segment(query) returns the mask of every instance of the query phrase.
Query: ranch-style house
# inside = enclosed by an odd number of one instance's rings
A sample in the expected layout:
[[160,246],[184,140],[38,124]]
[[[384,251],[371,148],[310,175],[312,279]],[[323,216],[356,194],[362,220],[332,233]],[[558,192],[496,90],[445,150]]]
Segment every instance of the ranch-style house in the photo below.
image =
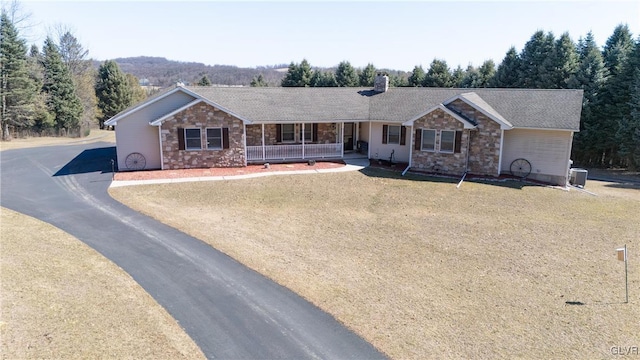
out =
[[578,90],[416,88],[390,88],[388,76],[378,75],[373,88],[200,87],[178,85],[163,91],[123,111],[104,123],[108,126],[115,126],[118,170],[209,168],[214,167],[243,167],[247,164],[284,161],[304,161],[312,159],[340,159],[357,152],[373,160],[379,159],[406,164],[407,168],[427,172],[454,175],[472,174],[486,176],[499,176],[520,169],[530,178],[549,183],[563,185],[567,183],[573,134],[579,130],[583,91]]

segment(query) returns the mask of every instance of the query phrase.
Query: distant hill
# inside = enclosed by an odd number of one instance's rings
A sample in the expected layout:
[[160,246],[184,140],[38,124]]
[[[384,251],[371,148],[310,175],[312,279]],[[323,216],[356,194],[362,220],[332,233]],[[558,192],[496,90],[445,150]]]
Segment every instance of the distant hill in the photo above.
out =
[[[244,68],[228,65],[207,65],[202,63],[173,61],[162,57],[155,57],[139,56],[141,57],[118,58],[114,59],[124,72],[133,74],[141,81],[145,80],[145,85],[164,87],[170,86],[180,81],[186,84],[195,84],[206,74],[212,84],[221,85],[236,85],[249,86],[252,79],[256,76],[262,74],[269,86],[279,86],[287,71],[289,64],[281,64],[269,66],[262,66],[255,68]],[[406,78],[409,74],[403,71],[386,70],[384,71]],[[96,68],[103,62],[93,61]],[[323,71],[331,70],[335,72],[335,68],[322,68]]]
[[[123,71],[134,75],[141,80],[146,79],[148,85],[166,87],[180,81],[186,84],[195,84],[206,74],[212,84],[225,85],[240,85],[249,86],[252,79],[261,73],[270,86],[278,86],[285,75],[288,64],[251,68],[241,68],[236,66],[222,65],[211,66],[202,63],[173,61],[162,57],[153,57],[139,56],[141,57],[119,58],[114,59]],[[97,67],[103,62],[95,61],[95,66]]]

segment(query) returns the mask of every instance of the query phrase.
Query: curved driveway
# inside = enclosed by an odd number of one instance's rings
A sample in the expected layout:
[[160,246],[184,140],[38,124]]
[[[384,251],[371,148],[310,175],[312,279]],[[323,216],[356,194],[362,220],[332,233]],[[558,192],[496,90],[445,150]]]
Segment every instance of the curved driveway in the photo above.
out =
[[68,232],[98,251],[126,271],[175,318],[209,358],[240,359],[366,359],[385,358],[375,348],[340,324],[333,318],[287,289],[278,285],[198,240],[130,209],[112,199],[107,193],[111,178],[111,159],[115,157],[115,147],[107,143],[87,144],[0,151],[0,205],[45,221]]

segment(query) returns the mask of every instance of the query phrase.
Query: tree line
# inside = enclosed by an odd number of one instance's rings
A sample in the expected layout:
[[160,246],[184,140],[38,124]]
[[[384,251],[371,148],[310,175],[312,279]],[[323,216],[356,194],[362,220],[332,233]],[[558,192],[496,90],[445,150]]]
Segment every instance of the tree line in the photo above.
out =
[[[426,71],[422,66],[415,66],[406,78],[398,75],[390,75],[390,86],[402,87],[511,88],[546,89],[584,89],[584,94],[579,133],[575,134],[572,157],[576,163],[585,166],[617,166],[633,168],[640,168],[640,36],[635,42],[627,25],[618,25],[601,50],[591,32],[575,43],[567,32],[557,38],[550,32],[536,31],[526,43],[520,53],[512,46],[497,67],[492,60],[487,60],[478,68],[470,65],[465,69],[459,66],[452,70],[444,60],[434,59]],[[314,70],[306,59],[299,63],[291,63],[280,85],[286,87],[371,87],[377,71],[373,64],[369,64],[363,69],[356,69],[347,61],[341,62],[335,71]],[[267,86],[258,75],[252,82],[250,86]]]
[[122,73],[115,61],[106,61],[97,71],[88,57],[88,52],[70,31],[59,28],[57,38],[51,35],[46,38],[41,49],[35,44],[28,48],[13,20],[13,15],[3,10],[0,16],[0,121],[3,140],[10,140],[13,136],[38,135],[81,136],[88,134],[90,128],[98,121],[100,125],[107,119],[134,103],[146,98],[146,94],[134,76]]

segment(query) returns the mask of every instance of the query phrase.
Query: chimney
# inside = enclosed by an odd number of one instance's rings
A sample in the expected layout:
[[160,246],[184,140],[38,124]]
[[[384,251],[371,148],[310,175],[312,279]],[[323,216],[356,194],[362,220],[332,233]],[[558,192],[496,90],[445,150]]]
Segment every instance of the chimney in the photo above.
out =
[[387,91],[389,87],[389,78],[386,74],[380,73],[378,73],[375,78],[374,83],[374,91],[379,93]]

